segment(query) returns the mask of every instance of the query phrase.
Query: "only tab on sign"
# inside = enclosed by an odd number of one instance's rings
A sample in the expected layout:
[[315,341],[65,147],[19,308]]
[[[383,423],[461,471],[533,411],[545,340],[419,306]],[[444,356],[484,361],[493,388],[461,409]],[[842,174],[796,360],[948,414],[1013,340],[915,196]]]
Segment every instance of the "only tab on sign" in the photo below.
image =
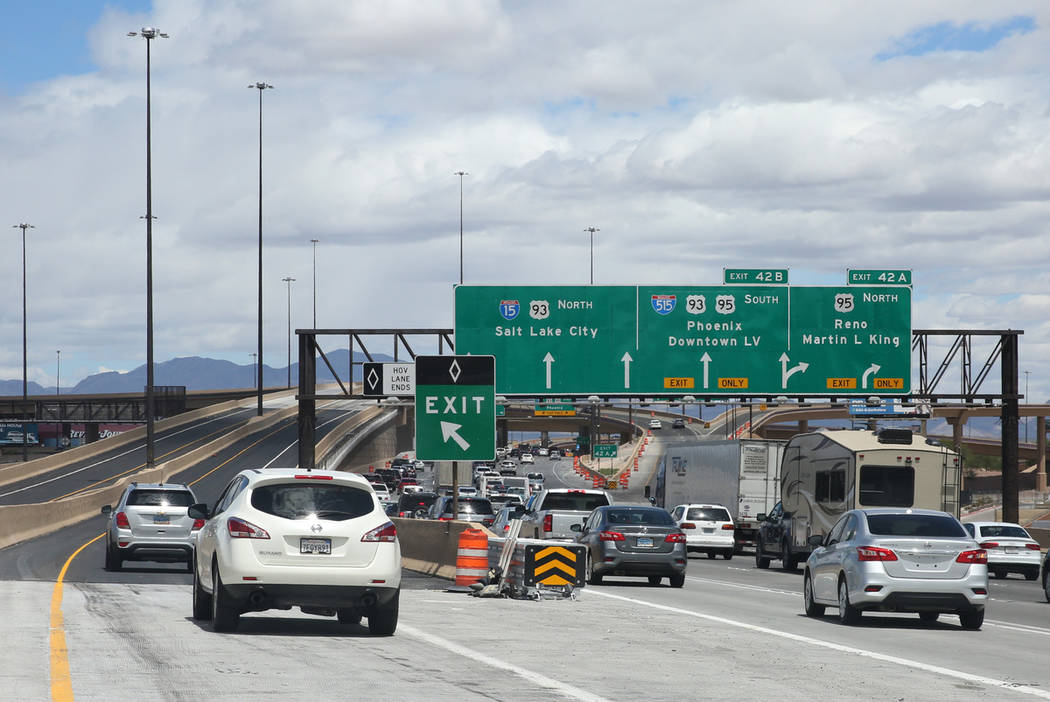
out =
[[748,378],[744,377],[742,378],[718,378],[718,385],[719,389],[748,389]]
[[873,383],[874,389],[895,390],[902,390],[904,387],[904,378],[874,378]]

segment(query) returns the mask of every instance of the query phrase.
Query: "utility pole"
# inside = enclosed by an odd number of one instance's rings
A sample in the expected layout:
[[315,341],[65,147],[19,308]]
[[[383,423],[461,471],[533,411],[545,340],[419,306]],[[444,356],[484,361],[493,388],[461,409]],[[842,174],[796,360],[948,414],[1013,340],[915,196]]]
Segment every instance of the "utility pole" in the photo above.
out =
[[259,102],[258,189],[258,295],[257,353],[258,357],[257,370],[257,416],[263,416],[263,265],[263,118],[263,92],[267,89],[273,89],[273,86],[264,82],[257,82],[246,87],[258,90]]
[[313,328],[317,329],[317,323],[316,294],[317,290],[316,285],[316,248],[319,241],[318,239],[310,239],[313,246]]
[[594,257],[593,253],[594,249],[593,247],[594,233],[600,231],[600,229],[595,227],[588,227],[583,230],[590,233],[590,284],[594,285],[593,264]]
[[290,367],[291,351],[291,327],[290,304],[290,295],[291,283],[297,280],[291,277],[286,277],[281,280],[287,284],[287,293],[288,303],[287,307],[288,311],[288,348],[287,357],[288,361],[287,368],[287,387],[291,389],[291,371]]
[[[27,314],[26,259],[26,229],[36,227],[31,224],[23,222],[12,226],[12,228],[20,228],[22,232],[22,266],[23,328],[23,389],[22,398],[23,404],[22,409],[24,414],[28,406],[27,393]],[[22,428],[23,462],[28,461],[28,423],[23,420]]]
[[459,249],[459,283],[462,285],[464,281],[463,264],[463,177],[470,174],[464,171],[457,171],[453,174],[459,176],[460,184],[460,226]]

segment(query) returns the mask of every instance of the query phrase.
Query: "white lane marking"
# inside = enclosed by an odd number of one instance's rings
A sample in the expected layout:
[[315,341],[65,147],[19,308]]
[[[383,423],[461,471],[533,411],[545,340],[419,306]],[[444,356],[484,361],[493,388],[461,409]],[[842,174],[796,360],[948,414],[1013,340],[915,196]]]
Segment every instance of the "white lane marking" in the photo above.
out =
[[1046,636],[1050,636],[1050,630],[1043,627],[1038,627],[997,620],[990,620],[986,619],[983,624],[1016,631]]
[[437,636],[401,623],[398,627],[398,633],[404,633],[450,652],[489,666],[507,671],[539,686],[571,698],[588,702],[610,702],[605,698],[600,696],[513,664],[465,647]]
[[609,598],[727,625],[824,648],[950,677],[965,681],[1008,690],[1050,700],[1050,692],[1021,684],[972,674],[961,671],[826,641],[806,636],[694,611],[645,601],[595,590],[591,588],[583,588],[582,593],[586,596],[592,595]]
[[797,597],[801,597],[801,591],[792,591],[782,590],[761,586],[730,582],[692,576],[687,576],[687,580],[691,580],[699,582],[703,582],[730,587],[792,596]]
[[[298,444],[298,439],[297,439],[279,452],[266,464],[261,468],[267,469],[285,453]],[[316,427],[318,429],[332,423],[343,419],[350,415],[357,413],[360,410],[354,409],[336,417],[329,421],[321,424]],[[324,407],[326,407],[341,401],[328,402]],[[295,468],[297,464],[292,466],[287,466],[290,468]]]
[[[0,498],[12,495],[57,481],[95,467],[145,448],[145,443],[135,446],[123,452],[109,457],[75,470],[14,490],[4,493],[0,493]],[[224,418],[231,415],[249,411],[248,409],[233,410],[227,415],[222,415],[197,424],[191,424],[185,428],[157,438],[156,441],[165,440]]]

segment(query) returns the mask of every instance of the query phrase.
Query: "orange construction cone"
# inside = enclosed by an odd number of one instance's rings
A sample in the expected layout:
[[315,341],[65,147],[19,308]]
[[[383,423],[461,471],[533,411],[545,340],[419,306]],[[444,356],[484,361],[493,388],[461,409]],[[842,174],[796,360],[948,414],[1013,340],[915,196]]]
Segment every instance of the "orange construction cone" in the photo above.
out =
[[472,528],[468,528],[462,532],[459,538],[457,554],[455,585],[468,586],[483,579],[488,574],[488,538],[484,531]]

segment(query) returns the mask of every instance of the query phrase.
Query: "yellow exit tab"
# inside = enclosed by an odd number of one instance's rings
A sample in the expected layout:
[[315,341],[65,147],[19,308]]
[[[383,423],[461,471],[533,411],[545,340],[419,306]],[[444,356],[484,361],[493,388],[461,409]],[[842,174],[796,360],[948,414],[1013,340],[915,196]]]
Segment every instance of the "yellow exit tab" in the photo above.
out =
[[902,390],[904,387],[904,378],[874,378],[873,383],[873,387],[876,389],[885,389]]
[[718,378],[718,385],[719,389],[748,389],[748,378],[744,377],[745,378]]
[[857,389],[857,382],[856,378],[827,378],[827,389]]
[[695,387],[695,380],[691,377],[665,377],[663,387],[669,389],[680,389],[685,388],[687,389]]

